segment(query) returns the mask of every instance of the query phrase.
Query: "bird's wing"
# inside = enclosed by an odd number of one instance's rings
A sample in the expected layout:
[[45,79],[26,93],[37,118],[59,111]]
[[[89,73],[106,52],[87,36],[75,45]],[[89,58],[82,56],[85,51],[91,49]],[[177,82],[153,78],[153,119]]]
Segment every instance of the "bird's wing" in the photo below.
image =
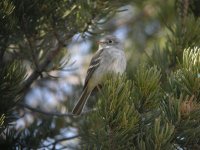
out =
[[101,59],[101,54],[103,51],[103,49],[99,49],[101,50],[98,50],[92,58],[88,69],[87,72],[86,78],[85,79],[85,83],[83,89],[83,91],[86,87],[89,81],[89,80],[93,74],[95,70],[99,67]]

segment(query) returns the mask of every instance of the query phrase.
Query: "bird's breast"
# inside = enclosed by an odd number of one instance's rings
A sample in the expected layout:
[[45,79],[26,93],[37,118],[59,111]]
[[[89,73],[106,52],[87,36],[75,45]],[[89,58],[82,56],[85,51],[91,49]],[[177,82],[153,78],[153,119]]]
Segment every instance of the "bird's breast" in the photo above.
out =
[[126,67],[126,59],[124,51],[120,50],[116,50],[115,49],[111,50],[107,51],[108,52],[104,54],[106,55],[102,58],[105,58],[101,60],[103,61],[101,62],[102,66],[105,66],[104,69],[106,72],[120,73],[121,74],[125,71]]

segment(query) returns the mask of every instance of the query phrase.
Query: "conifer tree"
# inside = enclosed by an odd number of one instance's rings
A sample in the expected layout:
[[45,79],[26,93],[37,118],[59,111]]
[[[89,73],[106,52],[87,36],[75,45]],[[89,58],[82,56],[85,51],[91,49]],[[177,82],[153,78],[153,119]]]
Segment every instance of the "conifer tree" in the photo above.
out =
[[[111,150],[115,149],[152,150],[187,149],[200,149],[200,104],[200,10],[200,4],[198,0],[182,0],[172,1],[148,0],[141,1],[121,0],[117,1],[99,0],[76,1],[64,0],[54,1],[48,0],[2,0],[0,4],[0,85],[0,149],[105,149]],[[52,80],[59,83],[59,79],[52,77],[51,71],[62,71],[69,65],[70,56],[67,48],[73,40],[71,39],[78,34],[84,39],[89,38],[90,42],[95,37],[106,31],[113,32],[123,28],[127,28],[126,49],[128,64],[126,72],[123,76],[108,77],[102,88],[90,98],[87,108],[80,117],[71,116],[70,112],[79,93],[80,86],[73,87],[71,94],[66,96],[67,101],[54,111],[47,111],[27,104],[25,100],[27,95],[35,86],[49,88],[47,83]],[[26,123],[24,129],[17,129],[15,122],[27,114],[34,115],[35,119],[30,124]],[[134,15],[126,14],[128,16],[120,18],[120,14],[127,11],[126,8],[132,8]],[[73,133],[72,137],[64,135]],[[65,108],[65,114],[61,109]],[[54,89],[49,89],[56,93]]]

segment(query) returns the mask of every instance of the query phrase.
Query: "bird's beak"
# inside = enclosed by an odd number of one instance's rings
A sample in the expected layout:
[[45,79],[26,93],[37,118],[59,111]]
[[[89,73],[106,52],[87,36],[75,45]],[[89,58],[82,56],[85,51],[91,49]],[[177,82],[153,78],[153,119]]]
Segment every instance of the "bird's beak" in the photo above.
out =
[[106,42],[104,41],[97,41],[97,44],[104,44]]

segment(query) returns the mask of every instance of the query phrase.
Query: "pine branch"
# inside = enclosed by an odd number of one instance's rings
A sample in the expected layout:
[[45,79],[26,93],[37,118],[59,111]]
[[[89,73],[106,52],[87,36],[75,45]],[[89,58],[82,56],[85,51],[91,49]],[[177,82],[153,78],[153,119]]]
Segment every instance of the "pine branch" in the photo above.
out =
[[87,143],[92,143],[92,145],[84,145],[82,146],[88,149],[96,149],[100,143],[101,148],[110,150],[115,149],[124,149],[132,146],[130,141],[134,138],[134,133],[138,131],[138,124],[140,121],[140,117],[137,111],[134,106],[131,102],[130,95],[131,84],[132,84],[130,80],[126,80],[125,76],[121,76],[113,77],[111,78],[108,77],[101,92],[101,96],[98,102],[97,107],[97,111],[86,117],[84,127],[81,128],[81,132],[83,136],[83,140],[87,141]]
[[[35,68],[37,69],[33,71],[33,72],[24,83],[23,87],[21,91],[22,92],[26,93],[26,92],[34,81],[38,78],[41,74],[48,66],[52,61],[58,54],[65,45],[64,46],[64,42],[61,41],[56,33],[55,32],[55,36],[58,42],[57,46],[54,50],[50,51],[45,60],[40,64],[38,64],[38,68]],[[67,37],[69,38],[74,34],[72,34]]]

